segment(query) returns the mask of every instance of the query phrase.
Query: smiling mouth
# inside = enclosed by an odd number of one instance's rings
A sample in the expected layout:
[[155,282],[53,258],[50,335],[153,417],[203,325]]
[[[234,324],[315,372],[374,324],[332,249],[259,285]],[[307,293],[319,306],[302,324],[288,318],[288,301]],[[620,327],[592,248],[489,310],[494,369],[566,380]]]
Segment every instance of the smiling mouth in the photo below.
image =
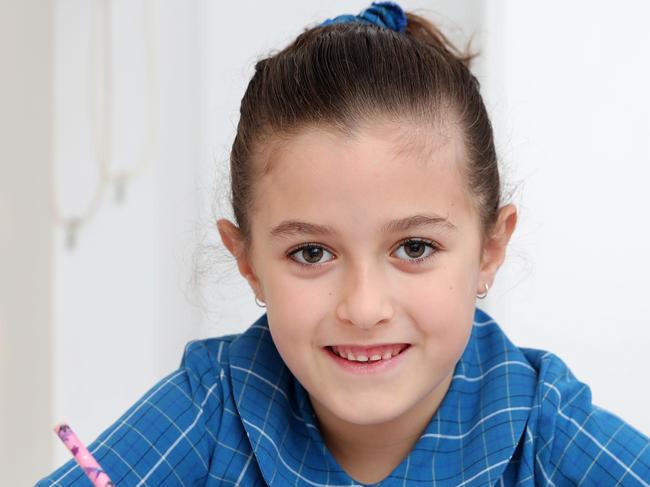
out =
[[411,345],[404,343],[402,344],[395,344],[366,347],[339,345],[325,347],[330,351],[336,355],[346,360],[353,362],[371,362],[386,361],[400,354]]

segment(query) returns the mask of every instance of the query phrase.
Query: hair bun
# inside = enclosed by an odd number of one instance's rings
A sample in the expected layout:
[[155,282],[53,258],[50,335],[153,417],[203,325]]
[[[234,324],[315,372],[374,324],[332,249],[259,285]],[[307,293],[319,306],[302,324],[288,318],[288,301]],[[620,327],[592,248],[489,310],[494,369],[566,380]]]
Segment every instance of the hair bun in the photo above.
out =
[[408,12],[407,16],[408,22],[407,35],[432,46],[439,52],[444,55],[463,64],[469,70],[471,62],[477,54],[471,48],[469,42],[464,50],[460,49],[456,46],[429,20],[419,15]]
[[375,25],[393,30],[402,33],[406,32],[407,20],[407,16],[401,7],[396,2],[372,2],[371,6],[367,8],[357,15],[347,14],[340,15],[332,19],[328,19],[319,25],[324,26],[332,24],[354,22],[358,22]]

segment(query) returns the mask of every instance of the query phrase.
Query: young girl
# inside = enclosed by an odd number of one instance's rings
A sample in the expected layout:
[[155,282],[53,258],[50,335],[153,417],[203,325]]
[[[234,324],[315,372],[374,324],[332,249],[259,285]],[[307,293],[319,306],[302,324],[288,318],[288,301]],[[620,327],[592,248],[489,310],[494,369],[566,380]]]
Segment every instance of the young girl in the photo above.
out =
[[[374,4],[357,16],[342,15],[304,32],[286,49],[259,62],[241,103],[241,116],[231,155],[232,201],[236,223],[219,220],[219,233],[266,312],[242,334],[190,342],[179,370],[164,378],[89,447],[116,486],[291,485],[317,486],[386,485],[490,486],[495,485],[650,485],[650,440],[615,416],[591,404],[589,387],[577,381],[561,360],[548,352],[515,347],[492,318],[474,305],[489,292],[516,224],[516,208],[501,204],[500,184],[491,126],[467,57],[460,55],[430,23],[390,2]],[[37,485],[89,485],[82,471],[71,460]]]

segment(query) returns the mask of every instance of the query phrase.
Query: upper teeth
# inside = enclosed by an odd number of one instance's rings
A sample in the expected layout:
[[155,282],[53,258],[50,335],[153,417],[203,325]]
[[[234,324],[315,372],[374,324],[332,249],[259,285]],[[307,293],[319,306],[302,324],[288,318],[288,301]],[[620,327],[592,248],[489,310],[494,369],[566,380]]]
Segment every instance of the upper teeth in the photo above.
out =
[[383,354],[375,353],[369,356],[362,353],[354,354],[351,350],[347,350],[343,347],[332,346],[331,348],[333,352],[345,359],[352,361],[365,362],[373,362],[381,360],[388,360],[397,355],[401,352],[402,348],[401,346],[395,346],[384,351]]

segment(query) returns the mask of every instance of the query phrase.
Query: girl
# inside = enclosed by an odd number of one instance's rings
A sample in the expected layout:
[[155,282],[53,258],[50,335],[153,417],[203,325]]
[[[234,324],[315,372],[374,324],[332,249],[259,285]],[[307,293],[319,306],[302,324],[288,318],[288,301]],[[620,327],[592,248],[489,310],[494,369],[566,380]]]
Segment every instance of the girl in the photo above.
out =
[[[376,3],[358,15],[342,15],[304,32],[286,49],[259,62],[241,103],[241,116],[231,155],[232,200],[236,224],[221,219],[216,226],[266,313],[241,334],[189,343],[180,368],[155,386],[89,447],[117,486],[228,485],[434,485],[457,486],[512,485],[650,485],[650,440],[615,416],[592,405],[588,386],[578,382],[560,359],[549,353],[514,346],[491,317],[474,305],[489,292],[516,224],[517,212],[512,204],[501,205],[500,182],[490,123],[467,57],[460,55],[430,23],[390,2]],[[88,485],[82,472],[71,461],[37,485]]]

